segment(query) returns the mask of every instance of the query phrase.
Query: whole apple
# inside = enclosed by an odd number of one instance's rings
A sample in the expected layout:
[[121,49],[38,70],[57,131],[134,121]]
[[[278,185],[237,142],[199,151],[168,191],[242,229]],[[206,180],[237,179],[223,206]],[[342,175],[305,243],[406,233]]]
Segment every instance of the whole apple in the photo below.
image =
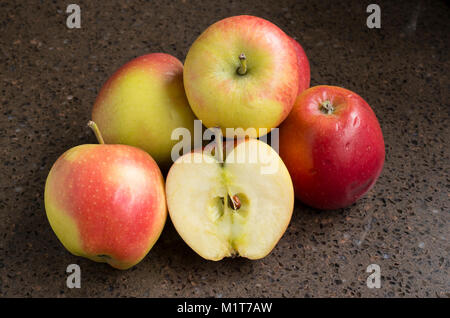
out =
[[155,161],[145,152],[137,148],[125,145],[86,144],[72,148],[64,153],[54,164],[47,178],[45,188],[45,208],[50,225],[65,248],[75,255],[85,257],[98,262],[105,262],[118,269],[127,269],[141,261],[155,243],[163,229],[167,215],[163,177]]
[[310,87],[310,65],[307,57],[305,52],[303,48],[299,43],[299,42],[292,38],[290,39],[293,43],[297,56],[297,60],[299,71],[299,78],[298,95],[299,95],[305,90]]
[[186,243],[196,252],[205,259],[217,261],[225,257],[240,256],[252,259],[260,259],[270,253],[286,230],[291,218],[294,204],[294,192],[291,179],[285,166],[276,151],[264,142],[254,139],[229,140],[224,147],[229,150],[225,156],[219,153],[223,145],[218,145],[213,157],[212,151],[196,150],[177,159],[169,171],[166,182],[167,203],[171,219],[177,231]]
[[163,167],[171,167],[171,152],[173,145],[178,141],[170,139],[172,132],[175,128],[182,127],[188,128],[193,135],[193,123],[195,118],[186,98],[183,83],[183,66],[181,62],[171,55],[160,53],[154,53],[139,57],[127,63],[112,75],[102,88],[95,102],[92,112],[92,118],[98,125],[107,144],[125,144],[141,148],[147,152]]
[[189,50],[186,58],[184,72],[184,83],[187,97],[194,112],[206,127],[220,127],[226,137],[226,128],[253,128],[257,131],[249,131],[248,136],[255,137],[260,135],[260,128],[266,129],[266,133],[278,125],[288,116],[297,95],[299,78],[297,57],[293,42],[280,28],[268,21],[254,16],[234,16],[222,20],[210,26],[198,37]]
[[374,185],[382,170],[385,157],[385,148],[382,132],[378,121],[372,109],[360,96],[353,92],[343,88],[332,86],[317,86],[308,89],[299,96],[290,115],[280,128],[280,155],[289,170],[293,181],[296,197],[308,205],[321,209],[336,209],[345,207],[350,205],[363,195]]

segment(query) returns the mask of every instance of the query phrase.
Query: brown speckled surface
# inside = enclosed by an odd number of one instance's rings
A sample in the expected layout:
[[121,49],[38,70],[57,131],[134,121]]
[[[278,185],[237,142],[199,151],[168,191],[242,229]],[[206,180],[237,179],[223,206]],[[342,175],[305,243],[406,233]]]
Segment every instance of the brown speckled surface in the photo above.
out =
[[[263,297],[322,297],[326,296],[401,297],[405,296],[448,297],[450,290],[449,261],[449,114],[449,60],[450,8],[442,1],[379,2],[382,12],[382,28],[378,30],[366,28],[366,3],[359,1],[298,3],[294,1],[224,1],[216,4],[203,1],[182,0],[178,1],[107,1],[99,3],[78,0],[82,13],[82,29],[68,30],[65,25],[67,1],[3,1],[0,5],[0,172],[0,296],[64,297],[97,296],[105,297],[120,296],[158,297],[162,296]],[[195,254],[180,238],[169,221],[156,245],[142,262],[125,272],[73,256],[64,249],[52,231],[45,216],[43,200],[44,182],[51,165],[65,150],[79,144],[95,142],[95,138],[86,126],[95,97],[103,82],[120,66],[134,57],[151,52],[166,52],[183,60],[191,43],[210,24],[224,17],[245,13],[267,18],[300,41],[310,59],[313,85],[328,84],[343,86],[362,95],[373,108],[382,126],[386,144],[386,164],[378,183],[365,197],[351,207],[338,211],[318,212],[297,203],[291,223],[286,233],[272,253],[262,260],[230,259],[219,262],[205,261]],[[80,264],[82,272],[82,289],[66,288],[66,266],[72,263]],[[373,263],[381,265],[382,285],[380,289],[368,289],[366,267]]]

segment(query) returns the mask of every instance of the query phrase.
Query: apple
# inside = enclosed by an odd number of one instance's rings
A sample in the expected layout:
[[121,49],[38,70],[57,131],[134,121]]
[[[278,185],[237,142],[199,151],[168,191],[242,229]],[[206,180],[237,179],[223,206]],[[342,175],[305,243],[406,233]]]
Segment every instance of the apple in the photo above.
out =
[[336,209],[346,207],[352,204],[368,191],[374,185],[382,170],[385,157],[385,148],[382,132],[378,121],[373,111],[367,103],[357,94],[344,88],[332,86],[315,86],[304,91],[297,99],[291,114],[281,126],[279,131],[280,145],[280,155],[289,170],[293,181],[296,197],[308,205],[321,209]]
[[176,141],[171,139],[171,133],[175,128],[184,127],[189,129],[193,134],[193,123],[195,118],[186,98],[183,83],[183,65],[178,59],[170,55],[161,53],[154,53],[138,57],[127,63],[114,73],[102,88],[95,102],[92,112],[92,118],[98,125],[107,144],[125,144],[141,148],[147,152],[163,167],[169,167],[173,163],[171,159],[171,150]]
[[[268,132],[273,128],[278,126],[289,114],[297,95],[299,83],[299,75],[297,55],[291,38],[275,25],[264,19],[252,16],[243,15],[226,18],[211,25],[198,37],[189,50],[185,61],[183,77],[187,97],[193,111],[206,127],[220,127],[226,137],[226,128],[241,128],[246,131],[239,133],[238,137],[246,136],[255,137]],[[247,128],[254,128],[254,130],[247,133]]]
[[[164,226],[167,214],[163,177],[157,165],[150,155],[142,150],[128,145],[84,144],[72,148],[61,155],[52,167],[47,178],[45,188],[45,209],[51,227],[65,248],[75,255],[85,257],[98,262],[105,262],[118,269],[130,268],[142,260],[157,240]],[[95,124],[91,123],[91,127],[95,129],[101,143],[101,136]]]
[[[290,222],[294,203],[294,192],[290,175],[277,153],[266,143],[252,138],[226,142],[227,155],[224,161],[218,151],[196,150],[177,159],[170,169],[166,181],[166,194],[170,218],[180,236],[195,252],[205,259],[217,261],[227,257],[238,255],[250,259],[259,259],[269,254],[282,236]],[[222,148],[219,144],[216,149]]]
[[310,67],[308,59],[304,50],[300,44],[295,39],[291,38],[291,40],[294,46],[295,51],[296,51],[298,67],[299,69],[299,76],[298,95],[299,95],[305,90],[310,87]]

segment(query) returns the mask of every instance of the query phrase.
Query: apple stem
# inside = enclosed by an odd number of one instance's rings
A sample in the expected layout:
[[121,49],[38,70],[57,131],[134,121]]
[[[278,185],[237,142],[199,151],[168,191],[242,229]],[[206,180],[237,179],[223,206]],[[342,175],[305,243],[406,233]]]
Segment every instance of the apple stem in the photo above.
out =
[[323,113],[328,114],[332,114],[334,111],[335,110],[332,104],[329,100],[326,100],[320,104],[320,109]]
[[87,125],[88,125],[89,128],[91,128],[95,135],[100,145],[101,144],[105,144],[104,140],[99,129],[97,125],[94,121],[90,120]]
[[244,53],[241,53],[239,56],[240,65],[237,70],[237,73],[240,75],[245,75],[247,72],[247,66],[246,57]]

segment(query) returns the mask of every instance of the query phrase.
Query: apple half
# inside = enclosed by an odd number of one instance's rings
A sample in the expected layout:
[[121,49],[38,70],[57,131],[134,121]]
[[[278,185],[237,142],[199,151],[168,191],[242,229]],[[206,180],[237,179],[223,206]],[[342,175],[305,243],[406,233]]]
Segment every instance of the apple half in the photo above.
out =
[[[166,195],[170,217],[177,231],[186,243],[203,258],[216,261],[232,256],[240,256],[252,259],[261,259],[270,253],[286,230],[292,215],[294,203],[294,194],[292,181],[287,169],[275,150],[265,143],[254,138],[238,141],[228,141],[225,146],[227,154],[225,160],[221,160],[224,156],[213,150],[194,151],[178,158],[169,171],[166,182]],[[222,149],[221,144],[213,149]]]

